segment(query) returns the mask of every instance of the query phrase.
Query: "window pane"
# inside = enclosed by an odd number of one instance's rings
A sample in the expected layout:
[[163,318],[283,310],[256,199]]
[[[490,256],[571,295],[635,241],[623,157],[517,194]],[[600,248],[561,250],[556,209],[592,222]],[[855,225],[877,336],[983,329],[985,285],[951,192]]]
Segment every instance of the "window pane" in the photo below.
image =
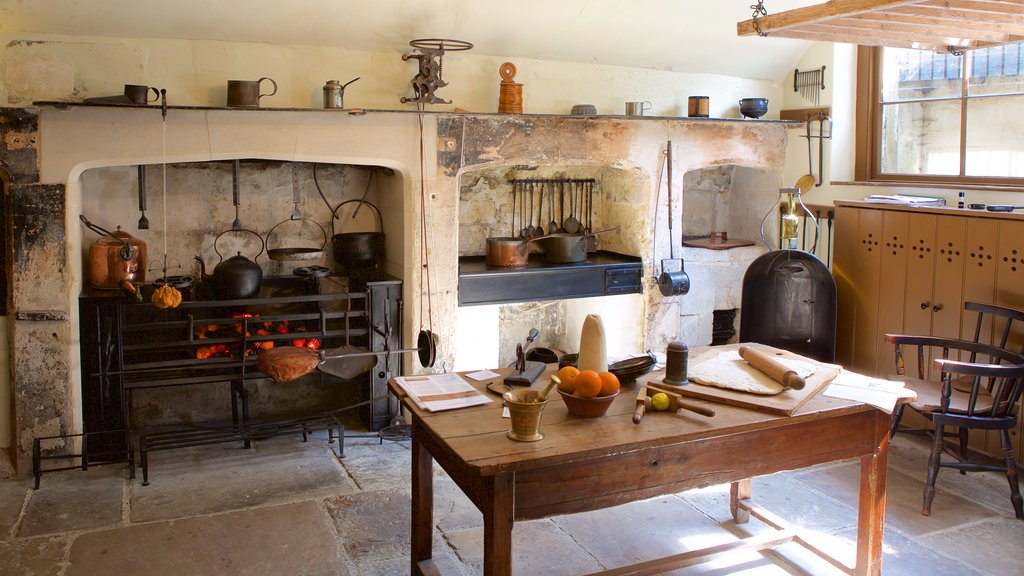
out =
[[969,95],[1001,94],[1024,94],[1024,43],[1017,43],[1008,45],[969,51],[968,56],[972,62],[972,71],[969,79],[968,88]]
[[967,129],[966,175],[973,176],[1004,177],[1024,177],[1024,114],[1009,112],[1013,110],[1024,110],[1024,96],[1003,96],[968,100]]
[[884,48],[882,54],[881,89],[882,101],[887,102],[960,96],[962,85],[962,57],[917,50],[907,49]]
[[885,174],[944,175],[959,175],[960,115],[960,101],[940,101],[885,105],[882,112],[881,143],[881,172]]

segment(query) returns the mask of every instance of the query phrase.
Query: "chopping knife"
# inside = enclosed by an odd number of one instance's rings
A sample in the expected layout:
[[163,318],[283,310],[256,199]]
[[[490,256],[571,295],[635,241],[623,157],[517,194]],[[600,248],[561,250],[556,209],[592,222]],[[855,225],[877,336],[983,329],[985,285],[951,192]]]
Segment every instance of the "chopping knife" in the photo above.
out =
[[791,388],[795,390],[802,390],[805,386],[805,381],[798,373],[779,362],[770,353],[746,346],[741,346],[738,353],[751,365],[781,384],[786,388]]

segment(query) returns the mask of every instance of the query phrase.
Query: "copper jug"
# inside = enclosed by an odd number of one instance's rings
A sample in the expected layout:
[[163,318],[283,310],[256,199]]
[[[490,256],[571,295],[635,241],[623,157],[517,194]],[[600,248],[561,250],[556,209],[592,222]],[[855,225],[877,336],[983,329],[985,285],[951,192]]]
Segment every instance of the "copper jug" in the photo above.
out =
[[134,294],[138,293],[133,283],[144,283],[147,258],[146,242],[132,236],[118,227],[113,233],[90,222],[84,215],[80,215],[80,219],[88,228],[101,235],[89,248],[88,283],[92,288],[113,290],[122,289]]

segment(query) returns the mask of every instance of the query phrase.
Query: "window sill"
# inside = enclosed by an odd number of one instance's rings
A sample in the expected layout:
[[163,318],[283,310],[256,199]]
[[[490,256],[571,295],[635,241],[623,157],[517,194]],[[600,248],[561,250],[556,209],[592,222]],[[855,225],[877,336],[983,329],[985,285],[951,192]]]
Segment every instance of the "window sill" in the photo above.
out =
[[831,181],[830,185],[841,186],[857,186],[915,188],[932,189],[967,190],[998,192],[1024,193],[1024,185],[1012,185],[965,183],[961,184],[949,183],[891,180],[870,180],[866,181]]

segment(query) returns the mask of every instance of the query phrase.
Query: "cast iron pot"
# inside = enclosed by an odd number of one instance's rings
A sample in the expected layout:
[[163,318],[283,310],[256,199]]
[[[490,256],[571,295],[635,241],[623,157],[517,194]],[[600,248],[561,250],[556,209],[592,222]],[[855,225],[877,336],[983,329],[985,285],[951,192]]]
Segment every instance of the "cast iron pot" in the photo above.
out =
[[620,226],[613,227],[585,234],[578,234],[556,233],[538,237],[532,240],[543,240],[546,261],[554,263],[576,263],[586,261],[587,255],[585,240],[589,237],[612,231],[619,230]]
[[384,259],[385,247],[385,242],[380,211],[372,203],[360,200],[351,200],[341,203],[336,211],[346,204],[353,202],[361,202],[372,209],[376,216],[378,232],[370,232],[337,233],[332,235],[333,258],[347,273],[354,274],[376,270]]

